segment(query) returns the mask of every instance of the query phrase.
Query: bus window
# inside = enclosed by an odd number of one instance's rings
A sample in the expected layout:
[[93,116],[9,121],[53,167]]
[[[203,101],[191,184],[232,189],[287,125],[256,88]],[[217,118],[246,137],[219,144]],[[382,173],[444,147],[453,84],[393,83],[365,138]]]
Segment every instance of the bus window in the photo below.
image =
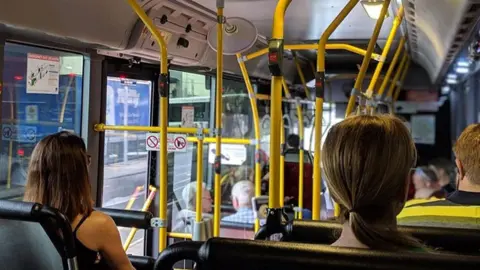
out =
[[[133,210],[141,210],[146,200],[148,163],[148,154],[145,143],[146,132],[105,131],[104,158],[104,179],[102,207],[109,208]],[[148,81],[115,77],[107,77],[106,121],[106,125],[145,126],[150,126],[150,117],[152,82]],[[136,255],[144,255],[144,231],[138,231],[127,252]],[[122,240],[126,240],[130,232],[130,228],[119,228]]]
[[47,135],[63,130],[67,130],[80,134],[83,84],[83,55],[11,43],[6,43],[4,50],[4,66],[3,85],[1,95],[2,100],[0,114],[2,121],[2,136],[0,144],[0,199],[17,199],[22,197],[26,180],[26,174],[30,157],[36,143]]

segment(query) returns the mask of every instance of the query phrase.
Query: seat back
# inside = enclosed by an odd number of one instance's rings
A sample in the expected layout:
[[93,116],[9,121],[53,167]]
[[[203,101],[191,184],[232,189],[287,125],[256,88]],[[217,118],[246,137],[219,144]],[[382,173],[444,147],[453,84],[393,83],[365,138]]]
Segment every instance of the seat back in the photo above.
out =
[[[298,180],[299,176],[299,163],[289,162],[285,162],[284,179],[284,195],[291,197],[298,198],[299,191],[299,184]],[[313,169],[312,164],[304,164],[303,182],[304,184],[303,207],[307,209],[312,209],[312,179]]]
[[40,224],[31,222],[14,220],[0,219],[0,269],[19,270],[43,270],[64,269],[62,258],[50,239],[44,231]]
[[238,240],[217,238],[212,238],[203,245],[198,252],[200,269],[205,270],[239,270],[243,269],[256,270],[289,270],[293,269],[310,270],[316,270],[320,269],[331,270],[345,269],[366,270],[374,269],[395,270],[405,269],[426,270],[477,269],[480,262],[480,257],[461,255],[444,255],[440,256],[423,252],[419,253],[406,251],[402,252],[391,252],[375,251],[364,249],[356,249],[340,248],[322,245],[263,241]]
[[[432,227],[416,227],[400,226],[399,230],[420,240],[428,246],[434,249],[465,254],[476,254],[480,255],[480,231],[471,229],[444,228]],[[287,225],[287,233],[284,237],[284,241],[321,244],[330,244],[334,242],[342,228],[341,224],[334,222],[295,220]]]

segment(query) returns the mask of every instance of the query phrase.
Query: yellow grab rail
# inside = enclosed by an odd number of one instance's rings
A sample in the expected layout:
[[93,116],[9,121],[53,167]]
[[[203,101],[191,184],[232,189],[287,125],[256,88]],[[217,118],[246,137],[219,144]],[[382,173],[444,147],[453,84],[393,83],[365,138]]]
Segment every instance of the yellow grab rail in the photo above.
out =
[[[393,22],[393,24],[386,42],[381,55],[383,59],[386,59],[390,50],[390,48],[392,44],[398,29],[402,22],[404,14],[404,9],[402,4],[399,9],[398,13]],[[377,65],[372,78],[368,87],[366,93],[367,98],[372,98],[374,91],[375,86],[380,75],[384,64],[384,61],[380,61]]]
[[409,68],[411,63],[408,59],[406,63],[399,81],[398,82],[396,90],[392,100],[392,104],[396,102],[398,98],[402,88],[405,80],[408,73]]
[[346,111],[346,117],[348,117],[352,112],[355,106],[357,96],[361,96],[362,90],[362,85],[370,62],[371,54],[372,54],[385,18],[390,4],[390,0],[385,0],[383,4],[381,12],[379,18],[378,18],[372,35],[367,48],[367,53],[364,58],[361,65],[360,70],[356,79],[355,84],[350,96]]
[[132,207],[134,203],[138,197],[138,195],[144,188],[144,186],[142,185],[136,187],[127,204],[125,208],[125,210],[130,210]]
[[192,239],[192,234],[185,233],[169,232],[167,234],[168,237],[182,239]]
[[393,58],[390,64],[386,74],[379,89],[377,94],[377,98],[382,99],[387,85],[394,70],[397,63],[400,58],[401,53],[404,48],[404,46],[406,39],[405,37],[402,37],[396,50]]
[[221,146],[222,140],[221,136],[222,124],[222,118],[223,108],[222,103],[223,81],[223,28],[225,20],[224,13],[224,0],[216,0],[217,14],[217,55],[216,88],[216,104],[215,120],[216,154],[214,168],[215,168],[214,189],[214,221],[213,236],[217,238],[220,234],[220,226],[221,182]]
[[[94,130],[98,132],[102,132],[108,130],[124,131],[143,132],[150,132],[157,133],[161,132],[162,127],[148,126],[132,126],[110,125],[106,125],[101,123],[94,125]],[[167,133],[175,133],[196,134],[199,129],[197,128],[171,127],[167,127]],[[209,129],[202,129],[203,134],[207,134],[210,132]]]
[[[357,54],[364,56],[367,54],[366,50],[347,44],[339,43],[337,44],[326,44],[325,50],[345,50]],[[318,44],[290,44],[284,45],[284,49],[293,51],[302,50],[314,50],[318,49]],[[268,53],[268,48],[263,48],[256,52],[247,55],[243,57],[246,60],[251,60],[266,54]],[[381,55],[372,52],[371,58],[377,61],[381,61],[382,59]]]
[[311,99],[311,95],[309,90],[306,84],[306,80],[302,69],[301,68],[300,63],[297,56],[295,52],[293,52],[294,59],[297,71],[298,74],[304,90],[307,97],[307,101]]
[[[261,142],[260,129],[260,124],[258,113],[257,100],[244,62],[242,58],[241,54],[236,54],[241,72],[248,92],[249,94],[249,98],[252,111],[254,128],[254,134],[256,142],[255,148],[256,152],[255,157],[255,178],[254,182],[255,188],[255,197],[261,196],[261,176],[262,170],[260,160],[260,155],[261,147],[260,140]],[[260,226],[258,218],[255,221],[254,231],[257,232]]]
[[[141,211],[145,212],[146,210],[147,212],[155,196],[157,190],[158,189],[152,186],[149,186],[150,193],[148,197],[143,206]],[[131,228],[131,230],[127,238],[123,247],[125,251],[127,251],[135,235],[138,230],[137,228]]]
[[320,165],[321,149],[320,149],[322,133],[323,108],[325,84],[325,53],[327,42],[330,36],[352,10],[358,2],[360,0],[350,0],[333,21],[322,35],[318,43],[316,82],[316,93],[315,106],[316,110],[315,125],[315,138],[314,153],[313,176],[313,183],[312,194],[313,192],[312,217],[313,220],[320,220],[320,215],[321,203],[320,199],[321,187],[321,169]]
[[[160,47],[160,70],[159,81],[160,103],[159,108],[160,130],[160,144],[159,165],[159,182],[160,186],[159,197],[159,219],[167,223],[167,186],[168,168],[167,164],[168,160],[167,155],[167,149],[168,101],[168,96],[169,92],[168,85],[168,64],[167,45],[157,28],[145,12],[139,5],[136,0],[127,0],[128,3],[145,25]],[[164,226],[159,228],[159,252],[166,248],[167,244],[166,226]]]
[[203,189],[203,138],[199,137],[198,139],[197,146],[197,160],[196,181],[197,181],[196,186],[196,207],[195,212],[196,210],[195,220],[197,223],[202,221],[202,217],[203,209],[202,207]]
[[[222,144],[229,144],[246,145],[250,145],[256,143],[250,139],[229,138],[222,138]],[[203,143],[214,143],[216,142],[216,138],[214,137],[206,137],[204,138],[203,139]],[[187,137],[187,141],[192,142],[197,142],[200,140],[196,137]]]
[[279,187],[280,151],[280,128],[282,128],[282,112],[281,108],[282,94],[282,81],[280,61],[283,61],[283,54],[278,56],[278,53],[282,53],[283,49],[284,25],[284,18],[286,10],[290,4],[292,0],[279,0],[277,4],[273,18],[272,38],[269,42],[269,49],[278,51],[275,54],[269,55],[269,61],[276,64],[277,71],[270,70],[272,74],[271,91],[271,111],[270,116],[271,120],[270,133],[270,163],[269,174],[270,178],[269,187],[269,209],[279,209],[281,205],[280,201],[284,199],[279,197],[280,193]]
[[405,50],[401,61],[396,71],[396,73],[391,82],[390,81],[390,86],[388,91],[387,94],[386,98],[393,98],[393,92],[402,73],[405,67],[406,63],[408,59],[408,52]]

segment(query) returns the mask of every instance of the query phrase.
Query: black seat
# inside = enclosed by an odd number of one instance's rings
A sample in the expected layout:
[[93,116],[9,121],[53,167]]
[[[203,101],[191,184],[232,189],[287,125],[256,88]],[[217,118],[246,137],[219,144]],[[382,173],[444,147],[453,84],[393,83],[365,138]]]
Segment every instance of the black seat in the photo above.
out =
[[115,222],[117,226],[122,227],[129,227],[141,229],[147,229],[151,228],[151,219],[153,218],[153,214],[149,212],[130,210],[124,210],[104,208],[97,208],[94,210],[100,211],[110,216]]
[[[17,201],[0,200],[0,269],[19,270],[36,269],[34,270],[71,269],[69,270],[78,269],[72,230],[69,222],[66,217],[61,214],[55,209],[35,203],[29,203]],[[58,238],[58,231],[61,231],[62,238]],[[55,235],[55,239],[50,238]]]
[[480,257],[461,255],[442,254],[441,256],[424,252],[391,252],[375,251],[364,249],[352,249],[310,244],[262,241],[240,240],[214,238],[207,241],[199,250],[199,265],[201,270],[242,270],[246,269],[253,270],[289,270],[293,269],[304,270],[332,270],[343,269],[368,270],[373,269],[396,270],[404,269],[427,270],[477,269],[480,264]]
[[129,255],[128,257],[130,261],[136,270],[152,270],[154,266],[155,262],[155,259],[151,257],[143,256],[139,256]]
[[[400,226],[399,230],[409,234],[422,241],[428,246],[440,250],[460,253],[465,254],[480,254],[480,230],[449,228],[427,227],[414,227]],[[341,224],[334,222],[295,220],[286,226],[287,233],[284,236],[284,241],[305,243],[330,244],[334,242],[342,228]]]

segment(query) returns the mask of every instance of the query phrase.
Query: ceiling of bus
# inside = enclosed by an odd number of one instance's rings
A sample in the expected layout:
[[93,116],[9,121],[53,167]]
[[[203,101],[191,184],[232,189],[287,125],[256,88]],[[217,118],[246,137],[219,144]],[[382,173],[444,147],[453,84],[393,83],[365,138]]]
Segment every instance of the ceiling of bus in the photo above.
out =
[[[32,29],[48,40],[50,35],[58,40],[68,43],[72,40],[80,41],[88,46],[121,50],[130,49],[132,34],[138,19],[124,0],[43,0],[39,1],[25,0],[0,0],[0,23],[7,27],[0,31],[12,35],[24,35],[27,41]],[[462,41],[457,35],[467,12],[472,11],[472,5],[479,0],[393,0],[390,15],[384,22],[377,45],[383,47],[391,27],[397,3],[402,2],[406,6],[408,24],[404,28],[410,35],[408,46],[413,53],[413,59],[427,70],[433,82],[439,77],[456,54],[452,44]],[[294,0],[287,11],[285,19],[285,38],[289,41],[310,41],[317,40],[329,24],[349,0]],[[268,37],[271,33],[273,13],[277,0],[226,0],[225,13],[227,17],[243,17],[253,22],[262,36]],[[368,17],[362,6],[358,4],[346,19],[330,37],[335,40],[369,40],[376,22]],[[203,12],[214,18],[216,0],[137,0],[147,10],[158,7],[167,2],[195,3],[205,7]],[[465,35],[470,26],[463,26]],[[315,54],[306,54],[313,60]],[[475,20],[469,19],[467,23],[473,24]],[[397,46],[394,42],[392,50]]]

